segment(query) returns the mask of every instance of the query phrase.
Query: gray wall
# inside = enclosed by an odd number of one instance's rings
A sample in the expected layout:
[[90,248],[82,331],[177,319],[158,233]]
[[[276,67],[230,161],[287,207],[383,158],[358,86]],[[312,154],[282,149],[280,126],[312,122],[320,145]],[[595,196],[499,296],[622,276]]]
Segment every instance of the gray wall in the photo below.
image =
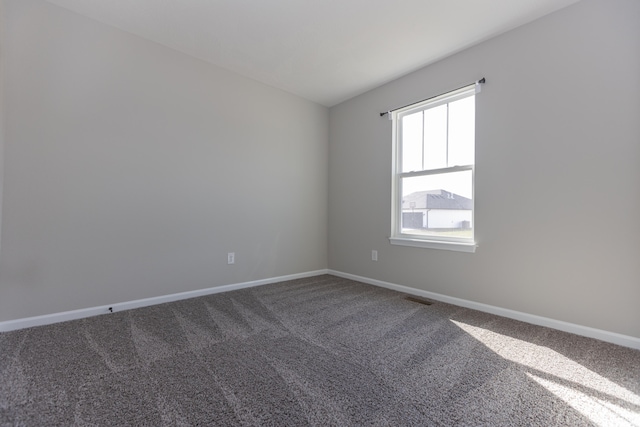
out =
[[[4,148],[5,128],[4,121],[5,117],[4,108],[5,99],[4,94],[4,78],[5,74],[4,70],[5,58],[5,46],[4,48],[6,37],[5,33],[4,8],[4,4],[3,0],[0,0],[0,236],[1,236],[2,210],[2,194],[3,184]],[[0,238],[0,254],[1,252],[1,237]]]
[[[584,1],[483,43],[330,109],[329,188],[329,265],[331,269],[568,322],[633,336],[640,337],[640,188],[640,3],[636,0]],[[377,113],[464,85],[484,76],[488,82],[477,97],[476,230],[479,249],[473,254],[394,246],[389,245],[391,185],[391,122]],[[371,262],[371,249],[379,250],[379,262]]]
[[[41,1],[5,0],[3,22],[9,37],[3,43],[5,64],[5,159],[0,270],[0,321],[327,268],[328,109],[224,70]],[[236,266],[226,266],[226,252],[236,251]]]

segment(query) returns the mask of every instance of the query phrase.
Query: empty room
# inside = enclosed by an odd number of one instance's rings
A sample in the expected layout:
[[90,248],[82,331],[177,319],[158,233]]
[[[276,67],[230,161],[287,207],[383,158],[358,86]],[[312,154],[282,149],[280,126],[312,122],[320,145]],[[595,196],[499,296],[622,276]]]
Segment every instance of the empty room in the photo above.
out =
[[253,426],[640,426],[640,158],[640,0],[347,0],[336,2],[317,0],[0,0],[0,426],[193,425]]

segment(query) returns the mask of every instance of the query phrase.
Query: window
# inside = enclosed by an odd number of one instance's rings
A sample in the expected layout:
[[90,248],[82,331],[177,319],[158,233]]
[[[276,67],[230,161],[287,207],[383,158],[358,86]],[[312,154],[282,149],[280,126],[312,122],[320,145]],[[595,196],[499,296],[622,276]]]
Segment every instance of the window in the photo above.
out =
[[391,243],[403,245],[473,252],[475,248],[474,233],[474,174],[475,152],[475,95],[479,87],[478,83],[391,112],[394,138],[394,158]]

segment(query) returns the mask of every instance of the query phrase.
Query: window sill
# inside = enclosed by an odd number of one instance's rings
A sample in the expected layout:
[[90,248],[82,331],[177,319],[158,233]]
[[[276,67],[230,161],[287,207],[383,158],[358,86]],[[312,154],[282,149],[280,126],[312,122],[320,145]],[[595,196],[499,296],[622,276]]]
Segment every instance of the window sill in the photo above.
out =
[[391,244],[396,245],[424,248],[446,250],[471,253],[475,252],[477,247],[477,243],[448,242],[429,240],[424,240],[405,238],[391,237],[389,239]]

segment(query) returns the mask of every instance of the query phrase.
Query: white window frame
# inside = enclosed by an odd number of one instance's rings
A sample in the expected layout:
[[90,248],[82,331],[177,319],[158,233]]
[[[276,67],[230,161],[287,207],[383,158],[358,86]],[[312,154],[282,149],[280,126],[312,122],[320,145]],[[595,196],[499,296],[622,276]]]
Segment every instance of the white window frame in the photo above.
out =
[[[393,147],[392,185],[392,211],[391,215],[392,221],[390,244],[398,245],[465,252],[475,252],[477,245],[475,240],[475,159],[472,165],[457,165],[443,168],[418,171],[402,172],[402,127],[398,124],[404,116],[429,109],[474,95],[480,91],[480,82],[468,86],[389,112],[392,121]],[[402,178],[424,176],[471,170],[472,176],[472,226],[474,237],[470,238],[433,236],[403,233],[401,224],[402,216]]]

